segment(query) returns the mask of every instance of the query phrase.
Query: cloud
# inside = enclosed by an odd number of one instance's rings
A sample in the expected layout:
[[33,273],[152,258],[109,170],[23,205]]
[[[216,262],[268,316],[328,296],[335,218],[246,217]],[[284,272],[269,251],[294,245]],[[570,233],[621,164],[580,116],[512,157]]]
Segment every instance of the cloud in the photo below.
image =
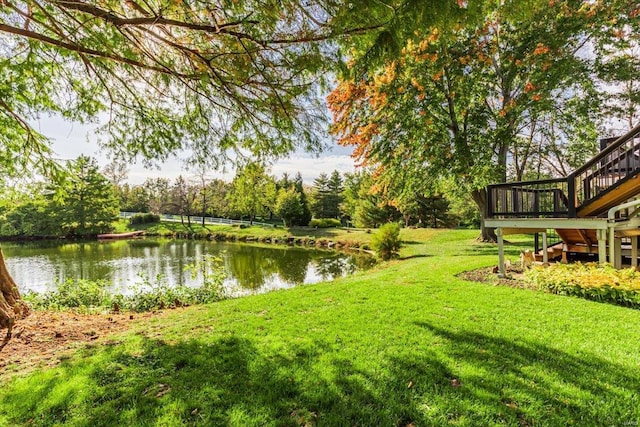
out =
[[[94,157],[102,167],[111,161],[110,157],[107,153],[100,149],[95,132],[95,125],[87,125],[75,122],[70,122],[58,116],[46,116],[39,119],[34,125],[39,131],[51,139],[55,157],[64,160],[74,159],[82,154]],[[328,151],[318,156],[300,151],[296,151],[290,157],[274,162],[270,172],[277,177],[281,177],[285,172],[292,176],[300,172],[305,183],[309,185],[322,173],[330,174],[334,170],[344,173],[354,171],[354,163],[350,156],[351,149],[336,145],[332,145]],[[195,177],[195,173],[184,169],[183,162],[176,157],[166,162],[159,164],[157,168],[146,168],[140,163],[130,164],[128,182],[133,185],[141,184],[148,178],[164,177],[173,180],[180,175],[190,178]],[[206,175],[210,178],[219,178],[229,181],[233,178],[235,171],[229,170],[225,172],[213,171]]]

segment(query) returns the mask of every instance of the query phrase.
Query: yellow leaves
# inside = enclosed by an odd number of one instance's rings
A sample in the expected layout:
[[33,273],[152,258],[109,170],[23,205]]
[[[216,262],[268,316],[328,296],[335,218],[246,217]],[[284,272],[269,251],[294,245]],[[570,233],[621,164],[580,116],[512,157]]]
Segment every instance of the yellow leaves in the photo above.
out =
[[440,34],[438,28],[434,27],[431,32],[430,36],[426,39],[431,43],[435,43],[434,42],[438,41]]
[[417,78],[413,77],[411,79],[411,83],[414,88],[420,92],[423,92],[424,90],[424,86],[423,86],[418,82]]
[[574,295],[600,301],[606,301],[629,306],[640,306],[640,274],[633,269],[617,270],[610,266],[599,266],[595,264],[585,264],[577,263],[568,265],[554,264],[547,268],[536,267],[524,274],[526,279],[539,288],[553,293],[567,295]]
[[379,86],[385,85],[390,83],[395,80],[396,76],[397,62],[395,61],[390,62],[385,68],[383,73],[374,76],[374,85]]
[[584,2],[578,11],[580,13],[588,17],[593,17],[597,14],[598,8],[598,7],[597,3],[593,2]]

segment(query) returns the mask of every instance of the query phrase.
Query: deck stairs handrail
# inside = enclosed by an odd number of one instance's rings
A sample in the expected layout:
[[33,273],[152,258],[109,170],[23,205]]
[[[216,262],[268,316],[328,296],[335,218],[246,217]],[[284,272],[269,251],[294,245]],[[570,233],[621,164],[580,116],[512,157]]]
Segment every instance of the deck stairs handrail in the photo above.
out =
[[640,124],[616,139],[580,168],[563,178],[495,184],[487,186],[487,218],[517,217],[595,217],[607,214],[608,209],[640,194],[640,185],[633,180],[640,178]]

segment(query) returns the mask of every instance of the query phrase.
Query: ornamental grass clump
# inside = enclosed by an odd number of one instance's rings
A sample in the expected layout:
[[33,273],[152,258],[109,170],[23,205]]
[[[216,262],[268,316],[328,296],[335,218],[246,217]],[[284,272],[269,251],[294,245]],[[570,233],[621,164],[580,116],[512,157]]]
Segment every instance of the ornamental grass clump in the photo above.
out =
[[535,267],[525,273],[525,278],[539,289],[552,293],[562,295],[578,296],[584,298],[601,302],[607,302],[634,308],[640,307],[640,273],[636,272],[633,268],[617,270],[609,265],[600,266],[594,263],[575,263],[573,264],[554,264],[546,268],[542,267]]
[[395,256],[399,251],[401,245],[401,241],[399,236],[400,228],[397,223],[387,223],[379,228],[377,232],[372,237],[371,245],[377,256],[383,260],[388,260]]

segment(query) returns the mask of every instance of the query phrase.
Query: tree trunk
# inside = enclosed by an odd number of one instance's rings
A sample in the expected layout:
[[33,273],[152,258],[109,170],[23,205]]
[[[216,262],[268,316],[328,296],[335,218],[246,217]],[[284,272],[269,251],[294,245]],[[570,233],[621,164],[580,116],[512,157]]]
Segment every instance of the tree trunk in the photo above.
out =
[[485,220],[487,213],[487,197],[485,189],[481,189],[477,190],[474,190],[471,195],[478,208],[480,212],[481,222],[481,235],[479,236],[479,240],[485,242],[497,242],[497,237],[494,229],[485,227]]
[[11,337],[12,330],[16,320],[26,317],[29,313],[29,308],[22,300],[16,285],[6,268],[4,257],[0,248],[0,330],[8,329],[6,335],[0,346],[0,351],[7,343]]

